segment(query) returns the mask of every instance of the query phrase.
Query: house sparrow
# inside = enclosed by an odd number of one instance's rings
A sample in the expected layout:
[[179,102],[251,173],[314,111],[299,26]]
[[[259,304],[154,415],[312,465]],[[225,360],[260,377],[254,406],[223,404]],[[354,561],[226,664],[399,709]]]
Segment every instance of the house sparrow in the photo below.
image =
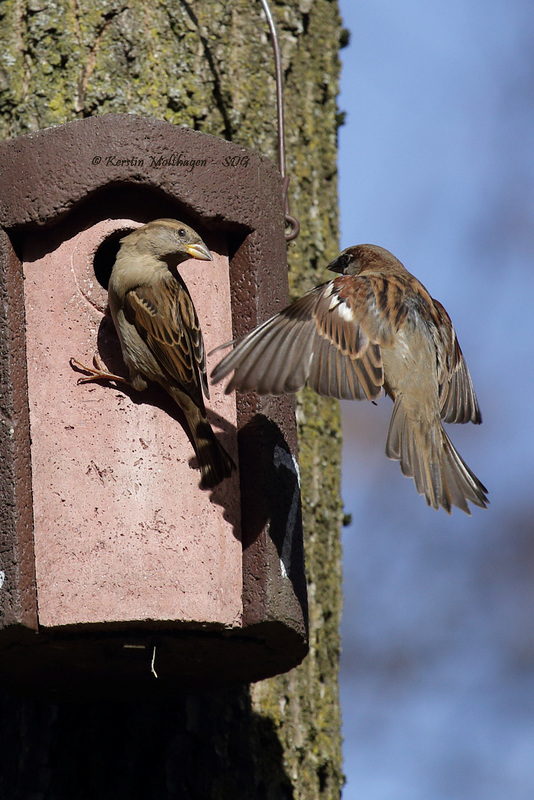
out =
[[425,496],[428,505],[450,512],[453,505],[470,514],[467,501],[484,508],[487,504],[486,489],[461,458],[446,434],[441,421],[480,424],[481,417],[471,378],[447,312],[389,251],[377,246],[365,244],[347,248],[327,268],[341,275],[311,290],[287,308],[236,341],[233,351],[226,355],[212,372],[213,383],[235,371],[226,389],[255,390],[260,394],[279,394],[298,391],[306,383],[319,394],[347,399],[374,400],[385,390],[394,403],[386,446],[387,457],[400,462],[403,474],[414,478],[417,491]]
[[111,380],[127,384],[139,391],[146,389],[149,381],[159,383],[174,399],[185,415],[199,463],[203,488],[212,488],[229,476],[234,466],[233,461],[216,438],[207,417],[202,392],[209,398],[203,338],[194,306],[186,286],[176,269],[178,264],[190,258],[212,261],[212,255],[198,234],[184,223],[171,219],[158,219],[138,228],[120,240],[120,248],[109,279],[108,296],[110,311],[119,337],[124,361],[129,370],[130,381],[106,371],[95,355],[95,369],[89,368],[72,359],[70,364],[91,374],[77,381]]

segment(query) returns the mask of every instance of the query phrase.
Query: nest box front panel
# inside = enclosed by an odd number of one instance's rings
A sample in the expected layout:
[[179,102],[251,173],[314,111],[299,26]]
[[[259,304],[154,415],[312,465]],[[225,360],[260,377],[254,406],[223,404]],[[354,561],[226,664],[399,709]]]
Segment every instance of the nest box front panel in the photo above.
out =
[[[141,393],[115,383],[80,384],[70,358],[90,367],[95,351],[109,371],[128,378],[113,324],[108,314],[104,262],[114,234],[158,218],[173,217],[193,226],[212,252],[214,262],[188,260],[178,267],[196,307],[207,351],[248,331],[288,304],[282,177],[268,158],[217,137],[133,114],[110,114],[79,120],[0,143],[0,293],[4,299],[0,368],[6,417],[0,444],[4,467],[2,551],[6,577],[0,599],[0,681],[77,698],[81,692],[124,698],[143,691],[163,697],[190,687],[203,689],[228,682],[258,680],[295,667],[307,653],[307,611],[298,482],[296,427],[293,398],[224,394],[224,383],[209,387],[208,419],[239,470],[212,491],[201,490],[195,456],[176,403],[158,386]],[[222,355],[218,351],[207,365],[209,374]],[[158,681],[152,671],[155,655]]]
[[[32,450],[35,556],[39,624],[44,627],[122,621],[171,620],[216,622],[231,626],[239,625],[242,613],[242,558],[240,538],[239,476],[236,472],[213,491],[201,491],[194,452],[174,402],[158,387],[142,393],[110,383],[76,384],[80,375],[69,364],[71,356],[90,366],[96,351],[110,370],[127,376],[111,319],[105,313],[108,295],[96,279],[93,262],[98,247],[113,231],[134,229],[139,223],[129,220],[105,220],[58,243],[50,230],[34,231],[25,238],[23,260],[27,331],[28,386]],[[214,258],[213,262],[189,260],[178,267],[191,294],[202,328],[207,352],[232,337],[228,256],[222,235],[205,236]],[[236,400],[216,385],[207,404],[213,428],[237,464]]]

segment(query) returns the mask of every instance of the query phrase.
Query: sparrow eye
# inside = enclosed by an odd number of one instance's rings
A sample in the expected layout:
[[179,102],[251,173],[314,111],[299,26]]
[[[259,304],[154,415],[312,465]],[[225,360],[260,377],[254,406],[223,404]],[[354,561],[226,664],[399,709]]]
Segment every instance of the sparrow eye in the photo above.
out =
[[180,228],[178,231],[179,236],[182,237],[182,238],[186,236],[186,231],[184,228]]

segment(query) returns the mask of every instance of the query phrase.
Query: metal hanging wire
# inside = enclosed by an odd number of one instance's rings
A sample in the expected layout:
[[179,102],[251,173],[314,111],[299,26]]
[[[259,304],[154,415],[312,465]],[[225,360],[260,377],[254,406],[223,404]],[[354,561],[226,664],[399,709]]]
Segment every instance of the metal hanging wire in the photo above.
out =
[[285,217],[286,223],[290,230],[286,232],[286,241],[292,241],[300,234],[300,223],[290,212],[290,208],[288,191],[290,178],[286,173],[285,132],[281,56],[279,42],[275,23],[267,0],[260,0],[269,25],[274,56],[277,103],[278,141],[279,170],[283,180],[282,187]]

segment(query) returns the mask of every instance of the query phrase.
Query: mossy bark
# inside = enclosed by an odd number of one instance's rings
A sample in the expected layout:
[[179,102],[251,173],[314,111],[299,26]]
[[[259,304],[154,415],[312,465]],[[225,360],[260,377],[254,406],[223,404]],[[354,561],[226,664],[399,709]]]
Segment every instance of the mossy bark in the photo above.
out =
[[[6,761],[0,775],[0,796],[8,798],[149,798],[294,799],[338,798],[341,790],[341,745],[337,679],[339,649],[338,628],[341,603],[340,556],[340,422],[338,404],[305,391],[297,399],[307,573],[310,605],[310,653],[301,666],[287,674],[238,690],[192,695],[162,707],[138,705],[77,707],[4,698],[0,718],[1,750]],[[273,59],[266,21],[259,0],[161,0],[149,4],[140,0],[5,0],[0,3],[0,135],[3,139],[77,118],[114,111],[153,116],[230,139],[277,159],[276,104]],[[327,278],[322,267],[339,251],[336,172],[338,57],[341,24],[335,0],[271,0],[282,49],[291,209],[301,222],[302,234],[288,249],[292,296]]]

